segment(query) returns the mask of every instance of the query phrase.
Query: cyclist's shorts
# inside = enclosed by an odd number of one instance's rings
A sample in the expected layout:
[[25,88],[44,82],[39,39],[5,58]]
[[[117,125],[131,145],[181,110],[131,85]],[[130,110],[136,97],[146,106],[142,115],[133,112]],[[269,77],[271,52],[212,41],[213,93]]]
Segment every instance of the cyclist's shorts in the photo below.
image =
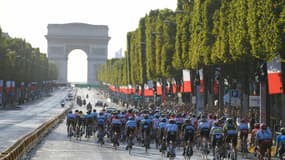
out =
[[194,132],[191,133],[187,132],[184,134],[184,140],[185,144],[189,139],[190,142],[194,142]]
[[272,140],[271,139],[269,140],[264,140],[260,141],[259,145],[260,144],[259,146],[260,148],[260,153],[263,154],[265,153],[268,148],[271,148],[272,144]]
[[248,137],[248,130],[246,129],[242,130],[240,130],[240,139],[244,139],[243,138],[247,139]]
[[135,130],[135,128],[133,127],[128,127],[127,130],[127,134],[126,132],[127,135],[134,134]]
[[234,147],[235,146],[237,145],[237,135],[236,134],[234,135],[227,135],[226,138],[226,143],[232,143]]
[[168,132],[167,135],[167,140],[169,143],[170,139],[172,142],[176,142],[176,132]]
[[120,129],[121,129],[120,125],[113,125],[112,129],[113,129],[114,132],[120,133]]
[[219,134],[215,135],[213,135],[212,146],[216,146],[217,145],[218,146],[223,145],[223,136]]
[[209,137],[209,132],[210,132],[208,128],[201,128],[200,131],[200,135],[201,137],[205,137],[207,140]]
[[74,123],[74,119],[67,119],[67,123],[68,127],[69,125]]

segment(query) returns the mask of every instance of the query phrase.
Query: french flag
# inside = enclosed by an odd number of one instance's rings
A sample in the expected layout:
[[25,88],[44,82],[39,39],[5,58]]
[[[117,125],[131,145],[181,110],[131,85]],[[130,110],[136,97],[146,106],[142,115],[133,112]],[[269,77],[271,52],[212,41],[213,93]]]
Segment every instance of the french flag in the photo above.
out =
[[279,56],[275,57],[274,57],[271,62],[267,62],[267,69],[268,87],[268,91],[270,95],[275,94],[279,94],[283,93],[282,76],[281,65],[280,60],[281,60]]
[[183,82],[182,89],[181,87],[182,92],[186,93],[190,93],[192,92],[191,83],[190,74],[190,70],[188,69],[183,69]]
[[199,88],[200,93],[204,93],[204,86],[203,73],[203,69],[199,69],[199,73],[200,83],[200,90]]
[[158,80],[156,84],[157,95],[162,95],[162,87],[160,82]]

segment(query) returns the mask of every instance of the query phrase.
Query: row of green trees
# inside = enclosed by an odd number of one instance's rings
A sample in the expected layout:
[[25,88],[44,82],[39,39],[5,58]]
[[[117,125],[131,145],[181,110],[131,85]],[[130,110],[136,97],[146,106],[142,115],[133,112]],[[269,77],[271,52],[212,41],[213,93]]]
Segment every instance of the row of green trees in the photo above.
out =
[[40,52],[38,48],[34,48],[28,43],[24,40],[19,38],[12,38],[7,35],[5,36],[2,31],[0,27],[0,80],[13,80],[17,82],[35,82],[47,80],[53,80],[57,79],[57,69],[55,65],[51,63],[49,63],[46,54]]
[[146,80],[156,80],[159,78],[169,79],[174,77],[178,82],[182,77],[182,69],[190,69],[195,72],[198,68],[204,68],[205,74],[204,80],[213,76],[214,72],[216,66],[221,67],[222,72],[222,76],[226,76],[230,79],[237,79],[244,84],[243,87],[247,88],[248,81],[254,74],[262,63],[269,61],[278,54],[285,58],[285,0],[182,0],[178,0],[176,12],[168,9],[158,10],[152,10],[144,17],[140,19],[138,28],[132,31],[127,34],[127,47],[124,59],[115,59],[109,60],[105,65],[100,68],[98,75],[99,80],[108,83],[121,85],[134,84],[141,84],[146,82]]

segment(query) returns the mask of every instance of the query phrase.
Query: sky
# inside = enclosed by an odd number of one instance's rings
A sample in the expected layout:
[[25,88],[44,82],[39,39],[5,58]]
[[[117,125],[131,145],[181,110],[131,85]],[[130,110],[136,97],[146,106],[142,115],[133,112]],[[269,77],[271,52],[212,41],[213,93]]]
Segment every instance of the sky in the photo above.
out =
[[41,53],[47,53],[47,42],[44,36],[47,34],[47,25],[57,23],[59,24],[76,22],[85,23],[96,25],[107,25],[109,29],[108,33],[111,38],[108,44],[108,59],[113,58],[116,52],[122,48],[124,53],[126,46],[126,38],[127,32],[133,31],[138,27],[139,19],[143,17],[152,10],[168,8],[174,10],[176,9],[177,0],[0,0],[0,26],[3,32],[7,32],[12,37],[23,38],[35,48],[40,48]]

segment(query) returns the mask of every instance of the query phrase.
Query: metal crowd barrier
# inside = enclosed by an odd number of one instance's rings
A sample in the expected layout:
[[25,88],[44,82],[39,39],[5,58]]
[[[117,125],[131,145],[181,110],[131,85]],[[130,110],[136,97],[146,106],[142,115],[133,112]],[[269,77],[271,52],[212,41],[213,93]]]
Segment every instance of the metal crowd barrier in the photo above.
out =
[[68,108],[62,113],[56,117],[44,123],[36,129],[31,133],[27,135],[20,139],[5,151],[0,154],[0,160],[19,160],[22,156],[36,145],[41,139],[44,136],[54,127],[63,119],[65,118],[65,116],[68,112],[73,106],[73,102],[69,108]]

